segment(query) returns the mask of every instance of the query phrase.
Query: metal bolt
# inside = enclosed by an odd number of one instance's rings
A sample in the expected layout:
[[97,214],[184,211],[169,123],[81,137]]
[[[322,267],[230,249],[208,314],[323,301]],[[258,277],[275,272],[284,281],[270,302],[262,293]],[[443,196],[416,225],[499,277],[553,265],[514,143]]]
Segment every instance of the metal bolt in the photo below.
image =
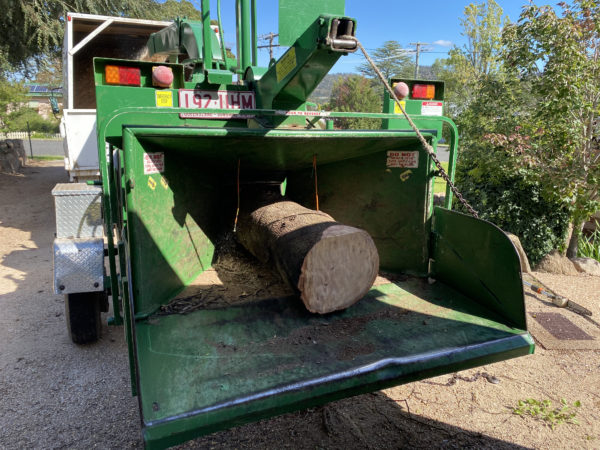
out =
[[61,291],[65,289],[65,286],[64,285],[60,285],[59,287],[59,291],[60,289]]
[[95,287],[93,288],[98,288],[99,287],[99,283],[97,282],[95,282],[93,286]]

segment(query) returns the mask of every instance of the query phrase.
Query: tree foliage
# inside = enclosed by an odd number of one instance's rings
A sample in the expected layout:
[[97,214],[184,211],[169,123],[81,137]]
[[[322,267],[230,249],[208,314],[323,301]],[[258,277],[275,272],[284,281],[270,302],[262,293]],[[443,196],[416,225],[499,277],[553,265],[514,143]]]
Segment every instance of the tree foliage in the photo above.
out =
[[[478,78],[472,87],[474,95],[460,112],[457,119],[463,140],[457,175],[458,182],[469,198],[482,210],[483,216],[495,221],[509,231],[520,235],[534,262],[549,243],[558,248],[569,220],[574,224],[575,233],[571,237],[568,256],[576,256],[578,236],[582,223],[598,206],[598,192],[600,181],[600,152],[592,139],[598,131],[596,124],[600,111],[600,70],[599,51],[600,11],[599,0],[574,0],[571,5],[559,3],[560,13],[550,6],[525,5],[517,23],[507,25],[504,29],[497,69]],[[521,225],[529,223],[536,230],[546,230],[535,237]],[[539,216],[554,226],[540,227]],[[501,213],[510,210],[512,215]]]
[[597,131],[595,125],[600,112],[600,2],[596,0],[574,0],[571,5],[564,2],[558,4],[562,10],[559,16],[551,6],[538,6],[531,4],[524,8],[518,23],[507,27],[503,36],[506,64],[515,76],[527,80],[530,88],[530,95],[536,99],[535,105],[523,119],[523,133],[529,140],[528,146],[521,151],[508,147],[514,155],[516,163],[526,164],[533,169],[546,188],[545,195],[569,200],[573,206],[573,220],[575,231],[570,247],[569,256],[575,256],[578,235],[583,223],[599,206],[600,164],[600,152],[592,139]]
[[[370,55],[386,79],[397,76],[406,77],[411,77],[414,65],[412,64],[409,56],[406,51],[398,41],[391,40],[384,42],[382,47],[378,48]],[[358,71],[364,76],[373,79],[377,78],[376,74],[371,65],[367,61],[358,67]]]
[[507,21],[502,9],[494,0],[486,0],[486,2],[469,4],[464,10],[464,17],[460,21],[463,30],[461,34],[467,38],[467,43],[461,47],[454,46],[451,50],[447,59],[439,60],[434,64],[438,71],[440,78],[446,82],[446,100],[455,116],[464,110],[476,96],[479,85],[489,77],[494,77],[501,72],[501,61],[500,52],[502,48],[501,32]]
[[[357,75],[351,75],[346,78],[339,78],[334,84],[328,109],[335,111],[350,112],[381,112],[381,97],[367,78]],[[355,129],[369,129],[378,128],[381,124],[381,120],[377,119],[357,118],[349,118],[347,119],[336,119],[336,125],[342,128]]]
[[4,78],[0,77],[0,127],[5,128],[9,114],[13,105],[18,105],[25,97],[25,90],[21,84],[13,81],[10,81]]
[[34,109],[26,107],[23,107],[10,113],[6,118],[5,130],[9,132],[14,131],[23,131],[28,129],[33,132],[48,133],[53,134],[59,132],[59,121],[55,119],[46,119],[43,117]]
[[148,19],[161,20],[173,20],[179,17],[186,17],[191,20],[202,20],[201,12],[195,7],[193,3],[187,0],[167,0],[163,3],[156,3],[152,0],[148,1],[149,5],[147,16]]

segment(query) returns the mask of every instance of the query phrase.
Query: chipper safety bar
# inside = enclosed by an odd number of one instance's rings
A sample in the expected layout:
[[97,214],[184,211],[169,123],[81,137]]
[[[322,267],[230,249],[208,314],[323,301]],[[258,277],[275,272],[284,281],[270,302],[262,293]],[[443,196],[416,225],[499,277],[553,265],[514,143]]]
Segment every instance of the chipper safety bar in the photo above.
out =
[[[531,353],[535,347],[527,329],[518,255],[507,236],[492,224],[433,204],[434,169],[419,140],[386,102],[386,114],[308,112],[306,98],[340,56],[353,50],[349,37],[357,24],[344,16],[343,1],[318,1],[296,21],[304,26],[283,56],[266,70],[254,66],[250,36],[240,36],[244,65],[231,61],[219,51],[219,41],[200,24],[184,27],[177,23],[163,43],[177,41],[178,29],[192,30],[197,43],[210,39],[211,46],[199,46],[191,72],[181,64],[95,59],[95,76],[103,199],[115,323],[124,322],[129,349],[133,391],[139,398],[144,439],[149,447],[163,447],[229,427],[353,395]],[[247,273],[233,273],[230,266],[216,264],[225,247],[230,246],[237,213],[252,189],[262,184],[280,189],[286,198],[312,209],[320,209],[343,223],[367,231],[378,249],[381,272],[374,285],[359,302],[344,310],[324,315],[309,313],[293,293],[273,294],[268,276],[259,288],[245,286]],[[408,110],[431,145],[436,146],[445,122],[452,133],[451,152],[455,155],[457,138],[454,125],[441,115],[443,85],[437,82],[438,97],[422,99],[416,90],[406,100]],[[346,116],[384,119],[383,129],[358,131],[315,127],[319,118],[333,119]],[[153,74],[159,65],[173,76],[159,87]],[[280,1],[280,21],[291,21],[289,12],[295,2]],[[179,43],[161,47],[155,40],[154,48],[185,54]],[[195,308],[178,310],[168,305],[185,300]],[[239,11],[252,10],[254,2],[238,1]],[[234,302],[224,292],[239,288]],[[240,82],[230,81],[236,71]],[[240,20],[252,29],[251,20]]]

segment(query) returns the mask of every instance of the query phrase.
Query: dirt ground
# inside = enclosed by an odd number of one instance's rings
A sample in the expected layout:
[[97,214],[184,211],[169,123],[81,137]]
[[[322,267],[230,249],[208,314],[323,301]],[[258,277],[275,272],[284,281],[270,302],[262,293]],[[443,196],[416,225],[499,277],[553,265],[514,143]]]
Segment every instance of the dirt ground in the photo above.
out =
[[[130,395],[126,345],[121,328],[104,326],[102,340],[96,344],[78,347],[70,342],[65,325],[63,298],[52,292],[52,245],[54,228],[53,200],[50,192],[55,183],[68,181],[61,162],[34,162],[20,175],[0,175],[0,448],[134,448],[142,446],[137,400]],[[546,350],[538,344],[536,354],[459,373],[457,377],[450,374],[340,401],[322,407],[285,415],[225,431],[184,444],[179,448],[346,448],[553,448],[600,449],[600,352],[596,350]],[[519,400],[527,399],[550,400],[557,406],[562,397],[569,402],[582,401],[576,412],[579,424],[562,424],[553,429],[531,417],[520,417],[511,413]],[[595,319],[600,322],[600,278],[539,275],[548,286],[593,311]],[[528,295],[526,302],[538,311],[556,312],[556,308]],[[577,323],[573,313],[565,310],[564,315]],[[592,335],[593,323],[584,329]]]

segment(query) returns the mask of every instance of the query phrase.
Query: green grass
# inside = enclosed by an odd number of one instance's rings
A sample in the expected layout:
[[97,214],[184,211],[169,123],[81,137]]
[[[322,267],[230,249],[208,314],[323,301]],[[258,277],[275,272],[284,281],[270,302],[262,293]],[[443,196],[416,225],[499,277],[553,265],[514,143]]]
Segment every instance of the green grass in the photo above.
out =
[[596,228],[596,229],[590,236],[580,235],[579,239],[578,248],[578,256],[581,257],[592,258],[600,262],[600,228]]
[[51,156],[34,156],[32,157],[28,156],[29,159],[38,160],[43,160],[41,161],[50,160],[61,160],[65,158],[63,156],[53,155]]
[[[434,181],[434,193],[444,193],[445,195],[446,189],[446,182],[440,177],[436,177]],[[448,169],[448,162],[443,162],[441,163],[445,171],[449,170]]]

